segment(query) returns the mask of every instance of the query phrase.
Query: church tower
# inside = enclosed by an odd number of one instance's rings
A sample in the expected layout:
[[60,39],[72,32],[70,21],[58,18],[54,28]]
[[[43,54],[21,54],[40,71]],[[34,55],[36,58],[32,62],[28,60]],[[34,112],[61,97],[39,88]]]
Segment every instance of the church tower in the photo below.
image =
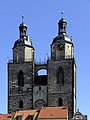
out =
[[73,52],[74,46],[72,42],[72,39],[67,35],[66,30],[67,24],[66,20],[62,17],[58,23],[58,34],[53,40],[51,46],[51,58],[48,62],[48,106],[68,106],[69,112],[69,117],[73,116],[73,112],[74,114],[76,110],[76,68],[74,56],[74,50]]
[[32,109],[33,105],[32,100],[33,99],[32,92],[33,88],[32,90],[33,76],[33,66],[34,62],[33,64],[34,58],[34,47],[32,45],[31,41],[29,40],[29,36],[27,36],[27,28],[26,24],[25,24],[22,19],[22,22],[19,27],[19,33],[20,31],[19,38],[19,39],[15,41],[13,48],[13,60],[11,61],[9,61],[8,66],[8,112],[16,111],[18,109]]
[[[18,109],[39,109],[43,106],[67,106],[69,111],[69,117],[72,117],[73,115],[76,111],[76,67],[74,55],[74,46],[72,40],[67,34],[66,30],[67,26],[67,24],[66,20],[62,17],[58,23],[58,34],[53,40],[50,47],[51,53],[51,57],[45,61],[43,62],[41,61],[36,63],[34,59],[34,54],[35,50],[30,40],[29,41],[29,36],[27,36],[27,27],[23,20],[19,27],[19,39],[15,41],[13,48],[13,60],[8,62],[8,112],[12,112],[17,110]],[[39,76],[38,71],[43,69],[47,71],[45,75],[40,75]]]

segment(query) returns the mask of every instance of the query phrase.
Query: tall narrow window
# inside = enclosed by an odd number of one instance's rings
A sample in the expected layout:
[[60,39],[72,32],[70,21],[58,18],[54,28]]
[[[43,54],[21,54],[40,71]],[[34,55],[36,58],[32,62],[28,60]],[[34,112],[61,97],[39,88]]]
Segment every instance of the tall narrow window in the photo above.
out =
[[57,77],[57,84],[59,84],[63,85],[64,83],[64,72],[62,67],[61,66],[58,70]]
[[62,98],[59,98],[58,101],[58,106],[63,106],[63,103]]
[[20,69],[18,76],[18,86],[24,86],[24,80],[23,73]]
[[23,108],[23,101],[21,99],[19,102],[19,108]]

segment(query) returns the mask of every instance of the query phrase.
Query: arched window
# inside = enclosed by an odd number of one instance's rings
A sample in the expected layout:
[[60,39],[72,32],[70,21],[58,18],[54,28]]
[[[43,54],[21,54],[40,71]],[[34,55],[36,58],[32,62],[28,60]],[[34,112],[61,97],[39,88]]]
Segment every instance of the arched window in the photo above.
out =
[[57,75],[57,84],[59,84],[63,85],[64,83],[64,72],[62,67],[59,67]]
[[40,70],[36,71],[35,79],[34,80],[34,84],[41,85],[47,85],[47,70],[45,69],[38,69]]
[[58,101],[58,106],[63,106],[63,103],[62,98],[59,98]]
[[42,99],[37,99],[39,100],[35,101],[34,105],[34,109],[39,109],[46,106],[46,102]]
[[21,99],[19,102],[19,108],[23,108],[23,101]]
[[18,76],[18,86],[24,86],[24,78],[23,73],[20,69]]

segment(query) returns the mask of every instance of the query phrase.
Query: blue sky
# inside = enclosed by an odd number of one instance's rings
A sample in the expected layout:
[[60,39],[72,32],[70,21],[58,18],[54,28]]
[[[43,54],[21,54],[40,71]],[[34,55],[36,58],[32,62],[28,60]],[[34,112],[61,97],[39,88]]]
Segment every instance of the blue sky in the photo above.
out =
[[50,56],[50,45],[54,37],[57,36],[58,32],[57,26],[59,21],[61,17],[61,11],[64,11],[64,17],[68,23],[67,28],[67,34],[72,37],[72,38],[74,45],[74,51],[77,67],[77,106],[83,114],[87,114],[89,120],[90,116],[90,109],[89,111],[90,105],[90,89],[89,91],[90,85],[90,0],[61,0],[14,0],[16,1],[10,0],[1,0],[0,3],[0,56],[0,77],[0,113],[7,113],[7,85],[8,81],[7,68],[7,63],[9,59],[12,59],[12,48],[15,41],[16,40],[17,40],[19,36],[19,32],[18,27],[21,22],[21,16],[24,15],[25,19],[24,20],[28,27],[28,34],[33,43],[33,45],[35,49],[35,58],[38,62],[39,59],[44,60],[47,56],[47,52]]

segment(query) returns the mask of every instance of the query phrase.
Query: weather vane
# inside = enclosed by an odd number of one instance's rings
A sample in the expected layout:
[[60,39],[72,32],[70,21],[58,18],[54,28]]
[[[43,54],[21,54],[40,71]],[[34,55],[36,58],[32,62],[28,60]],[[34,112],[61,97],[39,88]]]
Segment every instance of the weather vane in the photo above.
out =
[[22,22],[23,24],[24,16],[24,15],[22,15]]
[[64,11],[61,11],[61,18],[64,18]]

